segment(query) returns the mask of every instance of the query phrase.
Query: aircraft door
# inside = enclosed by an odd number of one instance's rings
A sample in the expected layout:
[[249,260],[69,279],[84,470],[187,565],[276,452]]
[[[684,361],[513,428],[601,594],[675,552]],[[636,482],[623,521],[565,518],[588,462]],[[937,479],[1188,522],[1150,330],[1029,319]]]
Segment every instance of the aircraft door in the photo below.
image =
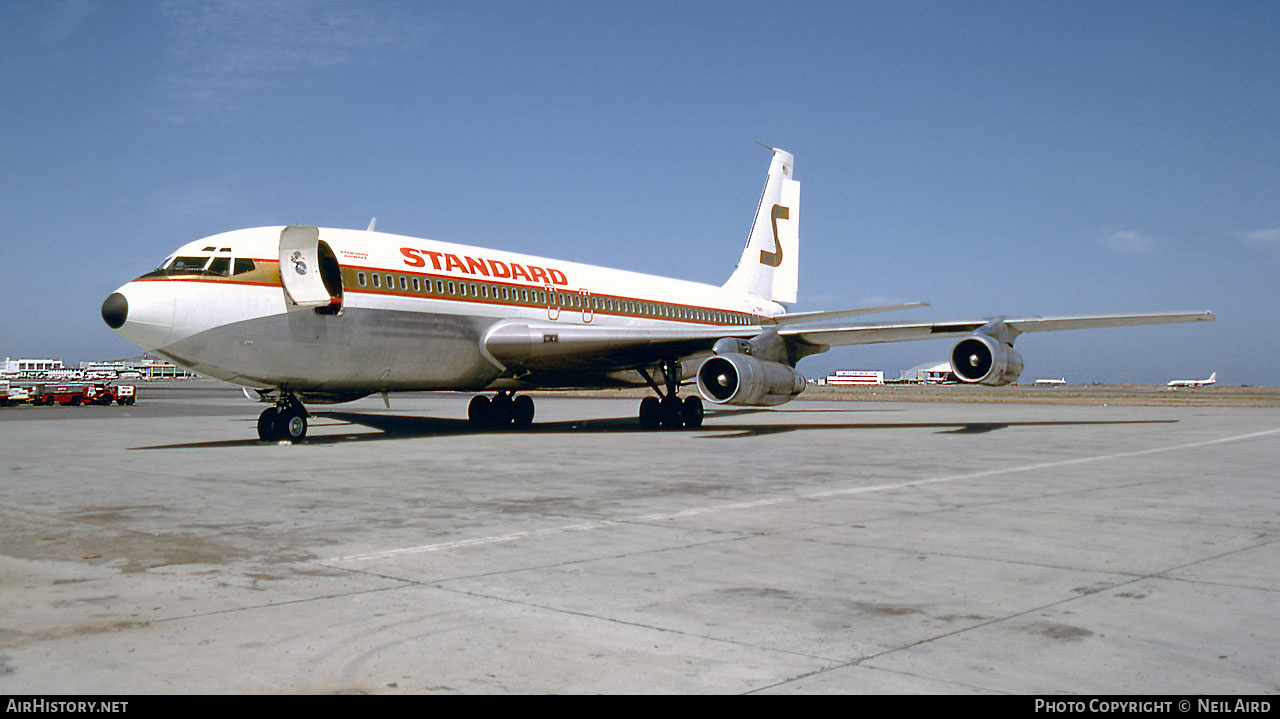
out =
[[325,307],[331,304],[333,297],[326,286],[322,271],[321,255],[318,228],[313,226],[287,226],[281,232],[279,248],[280,275],[285,292],[293,307]]
[[594,311],[592,305],[592,297],[588,289],[582,288],[579,292],[582,304],[582,321],[585,323],[592,323],[594,316]]
[[549,320],[554,321],[559,319],[561,307],[561,301],[556,287],[552,285],[545,285],[545,292],[547,300],[547,311]]
[[314,311],[318,314],[338,315],[342,313],[343,303],[343,287],[341,267],[334,253],[328,244],[322,240],[317,243],[320,266],[319,272],[323,283],[329,296],[329,305],[322,307],[316,307]]

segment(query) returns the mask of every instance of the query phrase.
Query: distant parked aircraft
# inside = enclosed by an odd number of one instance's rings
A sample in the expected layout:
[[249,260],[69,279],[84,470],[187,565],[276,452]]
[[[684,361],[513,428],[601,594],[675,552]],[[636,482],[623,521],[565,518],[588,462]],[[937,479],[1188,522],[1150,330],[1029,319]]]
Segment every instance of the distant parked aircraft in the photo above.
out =
[[1037,385],[1062,385],[1066,384],[1065,378],[1057,379],[1042,378],[1036,380],[1035,383]]
[[1172,380],[1167,383],[1167,387],[1197,387],[1211,385],[1216,383],[1216,371],[1206,379],[1188,379]]

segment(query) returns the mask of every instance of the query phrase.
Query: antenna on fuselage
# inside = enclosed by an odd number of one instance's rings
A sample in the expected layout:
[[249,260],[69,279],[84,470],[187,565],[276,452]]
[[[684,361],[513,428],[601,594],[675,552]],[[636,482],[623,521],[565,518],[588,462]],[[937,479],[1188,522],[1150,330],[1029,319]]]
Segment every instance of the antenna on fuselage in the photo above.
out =
[[367,228],[366,232],[372,232],[375,230],[376,218],[377,217],[373,217],[370,222]]

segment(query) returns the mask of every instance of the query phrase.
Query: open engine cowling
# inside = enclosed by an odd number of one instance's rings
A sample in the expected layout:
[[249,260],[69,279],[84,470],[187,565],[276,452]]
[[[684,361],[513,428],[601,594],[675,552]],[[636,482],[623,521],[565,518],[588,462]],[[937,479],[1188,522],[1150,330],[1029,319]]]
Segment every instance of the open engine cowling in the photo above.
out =
[[974,334],[962,340],[955,345],[951,354],[951,364],[953,372],[962,382],[998,386],[1007,385],[1017,380],[1023,369],[1023,361],[1020,354],[1011,347],[996,339],[984,334]]
[[805,389],[806,382],[803,376],[791,366],[782,363],[765,361],[741,353],[727,353],[710,357],[703,362],[697,373],[697,383],[700,394],[711,403],[747,406],[769,406],[781,404],[791,400]]

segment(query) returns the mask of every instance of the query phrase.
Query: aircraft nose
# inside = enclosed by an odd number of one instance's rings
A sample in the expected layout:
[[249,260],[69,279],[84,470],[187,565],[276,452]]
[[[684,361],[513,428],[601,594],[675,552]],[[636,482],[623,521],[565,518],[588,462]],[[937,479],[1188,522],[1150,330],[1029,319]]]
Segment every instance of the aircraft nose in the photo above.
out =
[[113,329],[120,329],[124,324],[128,316],[128,302],[124,295],[116,291],[108,297],[104,302],[101,309],[101,314],[107,325]]
[[170,338],[174,323],[175,304],[172,296],[165,293],[163,287],[158,287],[158,283],[133,282],[121,287],[104,301],[100,312],[104,322],[124,338],[146,350],[154,350],[164,347]]

